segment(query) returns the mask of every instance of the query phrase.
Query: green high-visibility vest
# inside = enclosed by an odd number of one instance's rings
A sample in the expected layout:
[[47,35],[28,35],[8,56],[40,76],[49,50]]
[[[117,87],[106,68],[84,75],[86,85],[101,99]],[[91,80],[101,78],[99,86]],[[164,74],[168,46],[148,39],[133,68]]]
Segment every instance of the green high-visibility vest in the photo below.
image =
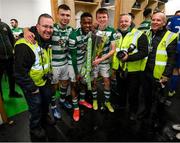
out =
[[42,78],[42,77],[49,72],[50,72],[51,68],[50,68],[51,66],[52,52],[51,48],[48,48],[47,50],[40,47],[37,42],[34,45],[27,42],[25,42],[27,41],[23,38],[19,39],[15,44],[16,45],[21,44],[25,44],[29,47],[30,47],[33,52],[35,55],[35,61],[33,65],[30,70],[29,74],[32,79],[34,82],[36,86],[44,86],[46,82],[47,81]]
[[[167,62],[168,57],[166,49],[171,42],[177,37],[177,34],[170,31],[167,31],[165,34],[157,47],[156,55],[155,60],[155,65],[153,73],[154,78],[160,79],[165,69]],[[153,32],[149,31],[146,33],[148,37],[149,43],[151,43],[151,41],[150,41],[152,38],[152,33]],[[149,48],[151,46],[150,44]]]
[[131,43],[132,44],[133,44],[137,47],[133,50],[134,51],[128,54],[131,55],[138,52],[137,44],[138,38],[144,33],[140,31],[134,28],[133,28],[131,32],[127,33],[125,37],[120,36],[120,38],[116,40],[116,51],[114,55],[113,56],[112,68],[116,70],[121,66],[121,68],[125,71],[126,67],[128,71],[128,72],[143,71],[145,67],[145,63],[144,60],[147,60],[145,58],[140,60],[132,61],[123,63],[126,65],[122,65],[124,64],[116,57],[117,53],[121,50],[123,50],[127,51]]

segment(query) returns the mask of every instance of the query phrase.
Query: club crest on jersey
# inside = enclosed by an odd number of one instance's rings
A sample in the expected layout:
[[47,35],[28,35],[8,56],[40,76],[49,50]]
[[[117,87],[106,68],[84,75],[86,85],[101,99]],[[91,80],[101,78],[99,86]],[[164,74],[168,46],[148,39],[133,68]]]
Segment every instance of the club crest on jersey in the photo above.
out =
[[59,39],[58,42],[59,45],[63,45],[64,44],[64,40],[63,39]]

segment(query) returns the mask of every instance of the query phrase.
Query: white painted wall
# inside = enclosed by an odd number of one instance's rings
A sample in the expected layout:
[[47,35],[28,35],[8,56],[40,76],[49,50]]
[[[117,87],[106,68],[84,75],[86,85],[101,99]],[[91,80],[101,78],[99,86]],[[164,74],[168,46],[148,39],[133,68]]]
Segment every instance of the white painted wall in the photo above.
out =
[[[40,14],[45,13],[51,14],[51,11],[50,0],[0,0],[0,19],[8,24],[10,24],[10,20],[11,18],[15,18],[18,19],[20,28],[21,27],[24,27],[34,25],[36,24],[38,17]],[[180,10],[180,0],[170,0],[166,3],[165,7],[165,11],[166,15],[174,15],[175,11]],[[58,3],[61,4],[63,0],[58,0]]]
[[168,0],[168,1],[165,5],[165,11],[166,15],[174,15],[177,10],[180,10],[180,0]]
[[15,18],[19,21],[19,27],[25,27],[35,25],[40,14],[45,13],[51,14],[51,9],[50,0],[0,0],[0,16],[2,21],[8,23],[6,24],[10,24],[10,19]]
[[1,15],[2,4],[2,1],[0,0],[0,20],[2,17],[1,18],[2,13]]

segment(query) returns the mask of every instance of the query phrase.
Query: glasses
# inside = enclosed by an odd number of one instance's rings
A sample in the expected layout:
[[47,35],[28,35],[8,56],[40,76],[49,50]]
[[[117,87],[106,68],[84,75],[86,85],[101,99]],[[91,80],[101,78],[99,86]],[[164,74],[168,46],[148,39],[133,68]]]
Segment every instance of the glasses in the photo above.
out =
[[52,30],[53,28],[53,26],[45,25],[39,25],[46,29],[48,29],[48,28]]

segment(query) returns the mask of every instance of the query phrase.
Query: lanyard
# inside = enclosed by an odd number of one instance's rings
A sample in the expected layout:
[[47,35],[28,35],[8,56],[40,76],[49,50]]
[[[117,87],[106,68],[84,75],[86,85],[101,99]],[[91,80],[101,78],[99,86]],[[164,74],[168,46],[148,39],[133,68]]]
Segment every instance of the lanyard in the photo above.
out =
[[152,37],[152,32],[150,35],[149,46],[148,50],[149,48],[149,53],[152,52],[153,46],[152,47],[152,42],[155,37],[155,33]]
[[[43,57],[44,53],[43,48],[39,46],[40,50],[40,55],[42,63],[43,73],[45,69],[44,66],[44,61]],[[51,59],[51,53],[49,49],[46,50],[49,52],[47,53],[48,55],[47,54],[49,61],[48,65],[50,69],[51,70],[52,70]],[[51,46],[47,47],[49,48]]]

